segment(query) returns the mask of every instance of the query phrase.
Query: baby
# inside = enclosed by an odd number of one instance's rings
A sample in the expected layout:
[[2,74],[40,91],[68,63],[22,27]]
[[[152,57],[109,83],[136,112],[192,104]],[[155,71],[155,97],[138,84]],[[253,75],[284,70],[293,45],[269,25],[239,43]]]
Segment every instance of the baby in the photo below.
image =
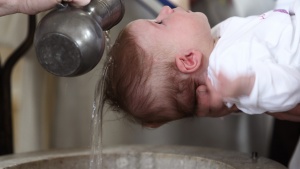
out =
[[225,102],[228,107],[235,105],[242,111],[249,114],[257,114],[267,112],[282,112],[294,108],[300,101],[300,94],[296,91],[300,91],[300,52],[299,48],[300,34],[300,4],[297,0],[290,10],[274,10],[261,15],[244,18],[233,17],[221,23],[211,30],[207,18],[203,13],[187,11],[180,8],[172,9],[165,6],[155,20],[136,20],[127,25],[120,34],[110,52],[105,88],[106,99],[116,108],[124,110],[131,119],[145,126],[156,127],[170,121],[192,116],[202,116],[201,112],[197,111],[197,100],[196,91],[199,86],[208,86],[213,104],[221,104]]

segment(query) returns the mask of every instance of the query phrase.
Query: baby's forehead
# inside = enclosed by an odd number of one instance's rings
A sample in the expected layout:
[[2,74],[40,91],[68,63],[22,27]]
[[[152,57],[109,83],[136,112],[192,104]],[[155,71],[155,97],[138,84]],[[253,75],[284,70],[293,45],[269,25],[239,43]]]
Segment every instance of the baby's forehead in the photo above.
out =
[[145,28],[147,25],[147,20],[145,19],[140,19],[132,21],[126,25],[124,29],[127,29],[133,31],[138,31],[142,28]]
[[137,42],[141,47],[148,50],[150,48],[155,46],[158,47],[154,44],[156,44],[158,39],[155,36],[154,38],[155,34],[154,29],[151,27],[150,20],[143,19],[139,19],[131,22],[125,26],[124,30],[129,32],[129,33]]

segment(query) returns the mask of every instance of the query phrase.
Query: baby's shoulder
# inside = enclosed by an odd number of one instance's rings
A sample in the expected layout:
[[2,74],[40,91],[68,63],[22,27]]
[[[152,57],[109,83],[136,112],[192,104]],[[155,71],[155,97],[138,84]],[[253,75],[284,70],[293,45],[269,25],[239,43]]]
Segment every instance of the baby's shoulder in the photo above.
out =
[[235,34],[235,33],[240,31],[242,29],[246,27],[253,18],[251,17],[246,17],[248,18],[243,17],[239,17],[235,16],[233,17],[231,17],[225,20],[218,25],[219,30],[220,34],[220,36],[223,36],[227,34],[227,35],[231,36],[231,34]]

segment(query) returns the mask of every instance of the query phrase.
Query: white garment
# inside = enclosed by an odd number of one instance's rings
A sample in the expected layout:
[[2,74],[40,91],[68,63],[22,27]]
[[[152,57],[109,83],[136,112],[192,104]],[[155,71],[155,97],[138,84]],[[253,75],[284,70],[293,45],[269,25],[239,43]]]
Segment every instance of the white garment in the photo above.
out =
[[213,51],[209,60],[208,75],[214,86],[219,85],[216,78],[217,72],[222,72],[230,78],[234,78],[240,75],[251,74],[255,74],[255,83],[252,91],[249,97],[230,98],[224,99],[229,107],[234,104],[242,111],[248,114],[258,114],[266,112],[281,112],[286,111],[296,106],[300,101],[300,51],[299,47],[300,41],[300,1],[299,0],[288,10],[275,10],[267,12],[259,16],[253,16],[245,18],[235,17],[230,18],[219,24],[213,29],[213,33],[219,35],[220,38]]
[[[289,163],[289,164],[288,168],[291,169],[300,169],[300,159],[299,161],[300,157],[300,140],[299,138],[298,143],[295,149],[292,157]],[[276,3],[276,5],[275,9],[289,9],[290,4],[294,1],[292,0],[278,0]]]

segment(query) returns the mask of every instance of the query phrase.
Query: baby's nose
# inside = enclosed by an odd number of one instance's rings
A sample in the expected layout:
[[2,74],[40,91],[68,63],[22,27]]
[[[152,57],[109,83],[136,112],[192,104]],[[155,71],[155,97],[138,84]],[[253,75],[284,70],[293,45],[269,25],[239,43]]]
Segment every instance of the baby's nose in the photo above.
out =
[[159,16],[167,15],[168,14],[173,13],[174,10],[168,6],[164,6],[161,11],[160,10]]
[[168,6],[164,6],[162,9],[162,11],[164,11],[166,13],[172,13],[173,11],[173,9],[172,8]]

